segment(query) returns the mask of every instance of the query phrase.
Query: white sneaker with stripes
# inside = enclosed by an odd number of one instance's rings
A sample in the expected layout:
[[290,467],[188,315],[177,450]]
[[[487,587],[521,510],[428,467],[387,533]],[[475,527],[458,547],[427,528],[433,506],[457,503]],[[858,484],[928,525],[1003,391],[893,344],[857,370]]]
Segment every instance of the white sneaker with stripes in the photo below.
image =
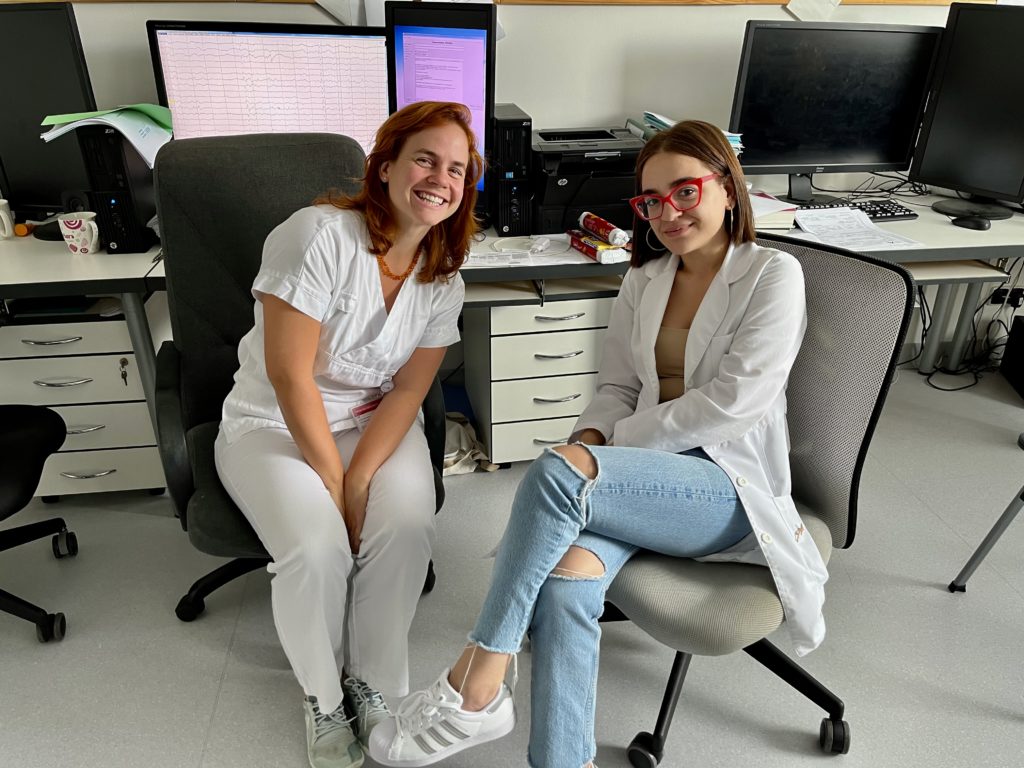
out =
[[514,727],[516,718],[512,689],[503,683],[496,697],[481,711],[471,712],[462,710],[463,698],[448,682],[449,671],[445,670],[439,679],[428,689],[411,694],[398,708],[394,716],[380,723],[372,732],[368,752],[378,764],[392,768],[418,768],[436,763],[467,748],[491,741],[508,734]]

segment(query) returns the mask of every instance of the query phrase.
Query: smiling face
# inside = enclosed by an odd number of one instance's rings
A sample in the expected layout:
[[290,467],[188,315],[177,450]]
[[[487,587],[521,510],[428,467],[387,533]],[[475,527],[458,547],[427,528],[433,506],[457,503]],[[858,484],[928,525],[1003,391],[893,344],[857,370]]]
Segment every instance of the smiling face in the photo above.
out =
[[[725,211],[736,205],[730,181],[720,178],[704,181],[699,204],[683,213],[668,205],[661,205],[661,217],[650,221],[651,228],[661,243],[671,252],[682,256],[689,254],[728,248],[729,234],[724,225]],[[642,169],[641,178],[642,192],[666,195],[684,181],[696,179],[715,173],[714,169],[689,156],[671,152],[660,152],[650,157]]]
[[421,230],[425,234],[428,229],[455,214],[463,198],[466,169],[469,161],[469,149],[466,134],[460,126],[452,123],[426,129],[408,137],[396,159],[381,164],[380,179],[388,185],[388,194],[394,216],[400,231]]

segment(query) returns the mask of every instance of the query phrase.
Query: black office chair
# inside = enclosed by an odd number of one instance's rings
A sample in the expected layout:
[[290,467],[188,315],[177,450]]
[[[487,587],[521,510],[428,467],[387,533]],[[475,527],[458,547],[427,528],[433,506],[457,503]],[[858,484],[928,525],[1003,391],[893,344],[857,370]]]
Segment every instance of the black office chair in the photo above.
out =
[[[363,173],[364,153],[353,139],[331,134],[260,134],[176,141],[166,144],[158,154],[155,170],[156,193],[174,342],[164,342],[157,356],[156,397],[159,447],[168,487],[183,528],[197,550],[233,560],[196,581],[175,608],[180,620],[193,621],[205,609],[205,597],[234,578],[266,565],[271,560],[252,528],[222,487],[214,464],[214,445],[221,417],[222,402],[233,385],[239,341],[253,327],[253,299],[250,290],[261,263],[263,243],[272,229],[329,187],[354,192]],[[423,404],[426,436],[434,469],[436,509],[443,504],[444,402],[437,378]],[[432,562],[425,579],[424,592],[433,588],[435,579]]]
[[[60,415],[46,407],[30,405],[0,405],[0,520],[4,520],[23,508],[30,502],[40,480],[44,464],[49,456],[59,450],[66,438],[66,425]],[[75,556],[79,550],[75,533],[68,531],[64,519],[54,518],[0,531],[0,552],[52,535],[51,546],[55,557]],[[39,642],[62,639],[66,633],[66,620],[63,613],[52,613],[0,589],[0,610],[35,624]]]
[[[808,325],[802,347],[790,375],[787,392],[792,494],[797,508],[825,563],[834,549],[851,547],[857,523],[858,489],[865,456],[887,393],[912,310],[913,280],[900,266],[828,246],[783,237],[760,235],[757,243],[792,253],[802,265],[806,289]],[[653,733],[640,732],[628,747],[628,758],[636,768],[654,768],[662,759],[667,735],[688,667],[693,655],[722,655],[742,650],[827,712],[819,728],[819,746],[828,754],[846,753],[850,747],[850,732],[842,700],[766,639],[785,619],[769,569],[756,565],[705,562],[641,552],[622,569],[608,591],[606,613],[611,621],[623,614],[656,639],[677,651]]]

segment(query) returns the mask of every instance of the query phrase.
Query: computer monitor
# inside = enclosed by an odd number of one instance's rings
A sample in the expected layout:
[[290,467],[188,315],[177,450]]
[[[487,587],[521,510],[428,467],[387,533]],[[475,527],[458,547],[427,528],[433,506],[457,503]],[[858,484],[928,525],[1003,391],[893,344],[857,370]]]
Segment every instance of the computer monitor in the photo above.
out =
[[348,135],[369,152],[376,131],[388,116],[386,41],[383,28],[239,22],[151,21],[146,21],[159,101],[171,109],[174,135],[176,139],[271,132],[324,132]]
[[748,21],[744,39],[729,129],[741,133],[744,149],[739,161],[747,174],[789,174],[789,200],[807,202],[831,198],[812,194],[811,174],[824,172],[901,171],[908,169],[924,105],[928,81],[942,31],[939,27],[803,22]]
[[910,175],[912,180],[972,195],[968,200],[948,199],[932,206],[939,212],[954,216],[973,215],[991,219],[1008,218],[1012,210],[994,201],[1024,202],[1024,78],[1024,6],[952,4],[930,91],[928,104]]
[[[479,151],[486,157],[488,133],[493,122],[494,102],[496,13],[494,4],[433,2],[389,2],[385,2],[385,24],[388,39],[389,73],[389,102],[392,112],[417,101],[450,101],[465,104],[472,114],[472,126]],[[482,175],[478,187],[477,212],[488,211],[484,179]]]
[[40,139],[42,119],[48,115],[96,110],[96,106],[71,4],[33,4],[0,4],[0,70],[3,74],[4,86],[0,100],[0,197],[8,199],[17,218],[41,218],[49,213],[64,211],[69,194],[79,198],[88,187],[88,180],[80,148],[75,136],[64,136],[46,144]]

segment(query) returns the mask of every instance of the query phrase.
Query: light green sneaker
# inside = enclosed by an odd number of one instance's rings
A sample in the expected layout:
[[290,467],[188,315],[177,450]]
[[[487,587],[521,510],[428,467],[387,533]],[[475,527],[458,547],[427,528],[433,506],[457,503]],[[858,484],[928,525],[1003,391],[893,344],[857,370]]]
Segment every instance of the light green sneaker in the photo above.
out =
[[368,746],[371,731],[381,722],[389,717],[391,713],[381,694],[362,681],[351,676],[346,676],[341,683],[345,696],[345,703],[349,713],[352,717],[354,728],[358,738],[365,750]]
[[315,697],[305,697],[304,702],[308,757],[311,768],[360,768],[364,761],[363,751],[352,728],[351,720],[345,717],[344,708],[340,706],[330,713],[325,714],[320,711]]

